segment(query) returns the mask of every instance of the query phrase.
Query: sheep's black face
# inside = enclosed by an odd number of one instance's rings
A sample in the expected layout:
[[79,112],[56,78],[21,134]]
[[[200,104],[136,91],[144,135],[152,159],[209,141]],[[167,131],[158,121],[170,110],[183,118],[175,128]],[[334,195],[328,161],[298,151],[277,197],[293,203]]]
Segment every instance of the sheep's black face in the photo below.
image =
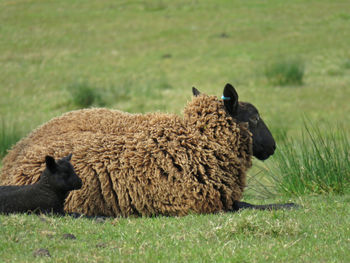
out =
[[[227,84],[224,89],[223,95],[222,99],[223,99],[226,111],[235,119],[236,119],[238,123],[245,122],[249,123],[249,130],[252,134],[253,144],[253,155],[260,160],[264,160],[268,158],[273,155],[276,148],[276,144],[274,138],[262,119],[261,119],[258,111],[251,103],[238,102],[238,95],[236,91],[232,85]],[[198,96],[200,93],[197,89],[193,88],[192,91],[194,96]]]
[[270,131],[261,118],[257,109],[253,105],[249,103],[239,102],[237,113],[233,117],[239,122],[247,122],[249,125],[249,129],[253,136],[253,155],[257,158],[261,160],[266,160],[269,156],[273,155],[276,148],[276,144],[274,139]]
[[261,119],[257,109],[250,103],[238,102],[238,95],[233,86],[229,84],[227,84],[224,89],[223,96],[224,104],[227,111],[230,115],[240,123],[243,122],[247,122],[249,125],[249,129],[252,134],[253,144],[253,155],[259,159],[264,160],[273,154],[276,148],[276,144],[274,138],[262,119]]
[[71,155],[69,155],[61,159],[56,162],[52,157],[48,156],[46,158],[46,162],[47,168],[50,172],[49,181],[50,185],[56,189],[63,192],[68,192],[68,191],[80,189],[82,187],[82,183],[81,179],[77,176],[71,163],[70,164]]

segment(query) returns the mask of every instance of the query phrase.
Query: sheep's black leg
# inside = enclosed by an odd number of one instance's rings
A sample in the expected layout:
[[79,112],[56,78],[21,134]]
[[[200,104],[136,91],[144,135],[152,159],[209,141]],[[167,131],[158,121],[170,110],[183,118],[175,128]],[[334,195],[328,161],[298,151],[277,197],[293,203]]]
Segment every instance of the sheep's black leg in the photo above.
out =
[[63,214],[66,215],[70,216],[74,218],[80,218],[95,219],[104,220],[108,218],[112,218],[111,217],[103,216],[88,216],[86,215],[73,212],[74,213],[67,213]]
[[267,210],[273,210],[286,209],[299,208],[299,206],[298,205],[293,203],[279,204],[275,204],[259,205],[255,205],[244,202],[239,201],[235,201],[234,205],[233,210],[236,211],[243,209],[248,209]]

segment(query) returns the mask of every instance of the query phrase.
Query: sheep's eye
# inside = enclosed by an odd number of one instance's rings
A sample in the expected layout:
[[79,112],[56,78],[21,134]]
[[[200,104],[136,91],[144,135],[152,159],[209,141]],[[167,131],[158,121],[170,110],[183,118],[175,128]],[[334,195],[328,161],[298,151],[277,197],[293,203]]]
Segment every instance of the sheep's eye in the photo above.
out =
[[65,180],[66,179],[69,177],[69,173],[67,172],[62,172],[61,174],[61,178]]

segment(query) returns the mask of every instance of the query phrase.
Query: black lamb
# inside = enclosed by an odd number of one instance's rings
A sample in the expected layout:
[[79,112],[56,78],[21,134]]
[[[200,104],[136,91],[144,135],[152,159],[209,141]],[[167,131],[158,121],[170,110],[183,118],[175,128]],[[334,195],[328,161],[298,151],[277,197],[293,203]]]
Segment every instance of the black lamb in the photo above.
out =
[[14,185],[4,186],[0,186],[0,213],[8,214],[9,213],[45,213],[64,214],[64,202],[70,191],[82,188],[82,181],[76,174],[70,161],[72,156],[72,153],[56,162],[54,158],[50,156],[45,156],[46,167],[37,183],[30,185],[24,185],[20,186]]

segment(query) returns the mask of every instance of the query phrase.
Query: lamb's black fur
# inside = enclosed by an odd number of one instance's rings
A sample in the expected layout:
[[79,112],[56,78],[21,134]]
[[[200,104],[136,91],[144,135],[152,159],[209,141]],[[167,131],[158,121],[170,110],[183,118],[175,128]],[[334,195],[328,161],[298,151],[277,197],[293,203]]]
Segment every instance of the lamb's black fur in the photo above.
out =
[[71,154],[57,161],[51,156],[45,156],[46,167],[37,183],[30,185],[14,186],[16,185],[4,186],[0,186],[0,213],[23,213],[27,212],[64,214],[64,202],[69,192],[73,190],[80,189],[82,186],[82,181],[76,174],[70,161],[72,154]]

